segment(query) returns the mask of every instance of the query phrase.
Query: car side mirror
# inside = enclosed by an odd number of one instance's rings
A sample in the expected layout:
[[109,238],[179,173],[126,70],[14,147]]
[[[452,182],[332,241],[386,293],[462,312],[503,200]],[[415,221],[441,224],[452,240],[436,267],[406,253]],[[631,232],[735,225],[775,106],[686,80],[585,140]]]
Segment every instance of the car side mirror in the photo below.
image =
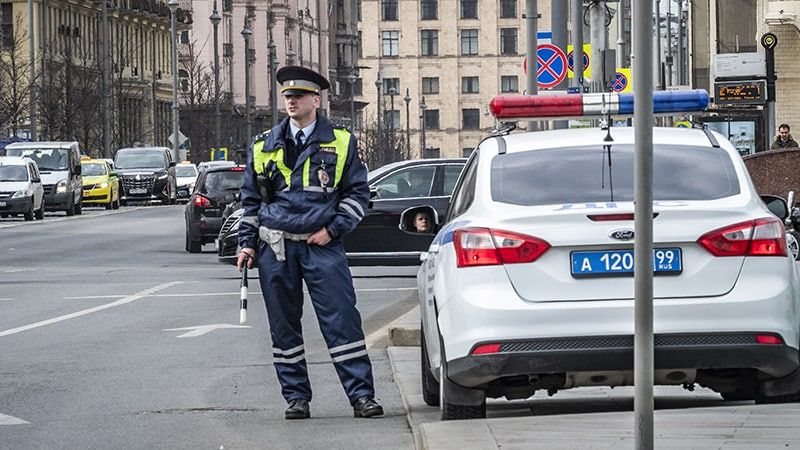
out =
[[762,195],[761,198],[764,202],[771,213],[776,216],[782,220],[785,220],[789,216],[789,212],[788,207],[786,201],[782,197],[770,195]]
[[370,199],[372,199],[378,195],[378,191],[377,187],[370,187]]
[[109,176],[112,177],[117,177],[117,172],[115,171],[111,171],[110,173],[109,171]]
[[41,183],[41,178],[37,177],[31,179],[31,182],[36,183]]
[[401,213],[400,222],[399,226],[400,230],[408,234],[419,235],[435,235],[439,224],[438,214],[436,213],[435,209],[430,206],[417,206],[408,208]]
[[175,167],[177,164],[177,162],[173,161],[169,163],[169,167]]

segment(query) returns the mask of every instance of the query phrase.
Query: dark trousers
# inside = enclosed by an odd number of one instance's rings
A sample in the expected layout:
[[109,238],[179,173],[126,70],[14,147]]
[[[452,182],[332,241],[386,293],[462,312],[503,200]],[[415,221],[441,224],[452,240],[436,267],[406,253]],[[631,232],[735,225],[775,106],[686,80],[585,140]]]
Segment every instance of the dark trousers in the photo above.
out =
[[302,242],[285,240],[286,261],[278,262],[270,248],[262,241],[260,246],[258,262],[260,283],[266,306],[273,347],[273,361],[282,389],[282,394],[287,402],[296,399],[312,400],[312,394],[305,356],[301,324],[303,309],[302,280],[306,283],[319,324],[341,383],[351,403],[364,396],[374,396],[374,389],[371,365],[366,349],[360,314],[356,308],[356,299],[351,276],[341,240],[335,240],[324,246],[312,245]]

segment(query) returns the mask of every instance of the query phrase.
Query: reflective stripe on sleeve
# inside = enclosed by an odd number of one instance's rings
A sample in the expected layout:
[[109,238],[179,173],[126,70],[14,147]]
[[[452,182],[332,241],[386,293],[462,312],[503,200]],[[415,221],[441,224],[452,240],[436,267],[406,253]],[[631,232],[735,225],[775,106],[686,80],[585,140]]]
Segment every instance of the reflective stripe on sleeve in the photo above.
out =
[[364,214],[364,210],[359,202],[351,198],[346,198],[342,199],[341,203],[345,203],[349,205],[358,211],[363,218]]

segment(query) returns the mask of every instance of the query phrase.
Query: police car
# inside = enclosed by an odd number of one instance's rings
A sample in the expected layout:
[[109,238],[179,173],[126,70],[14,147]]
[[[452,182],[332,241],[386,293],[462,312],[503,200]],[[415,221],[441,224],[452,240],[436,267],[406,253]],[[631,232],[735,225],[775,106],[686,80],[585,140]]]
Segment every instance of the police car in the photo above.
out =
[[[422,320],[422,384],[427,404],[441,406],[442,419],[485,417],[487,398],[526,399],[539,390],[551,394],[574,387],[633,385],[634,282],[633,271],[634,208],[633,178],[634,142],[633,127],[499,134],[483,140],[469,159],[453,193],[450,209],[424,259],[417,277]],[[800,391],[798,274],[785,241],[786,202],[776,199],[782,218],[774,216],[756,192],[737,149],[720,134],[704,129],[657,128],[653,129],[653,227],[655,383],[661,385],[705,386],[718,392],[726,399],[753,399],[759,402],[796,400]],[[496,98],[490,107],[501,121],[509,118],[584,115],[601,102],[606,110],[632,112],[633,95],[578,94],[569,98]],[[702,110],[709,101],[705,91],[655,93],[655,111]]]

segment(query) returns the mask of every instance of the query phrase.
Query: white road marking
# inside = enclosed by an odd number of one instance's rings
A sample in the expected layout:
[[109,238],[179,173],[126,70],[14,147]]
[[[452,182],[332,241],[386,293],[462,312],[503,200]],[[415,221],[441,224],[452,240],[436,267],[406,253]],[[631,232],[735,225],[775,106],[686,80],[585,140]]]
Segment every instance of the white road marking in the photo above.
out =
[[162,331],[185,331],[189,330],[189,332],[176,336],[177,338],[192,337],[198,337],[218,329],[243,329],[252,328],[251,326],[243,325],[219,324],[212,324],[208,325],[205,325],[189,327],[165,329]]
[[32,329],[87,315],[92,313],[122,305],[150,296],[154,293],[180,283],[181,282],[170,282],[153,287],[123,298],[114,302],[90,308],[27,325],[0,332],[0,337],[11,335]]
[[7,415],[0,413],[0,426],[5,425],[20,425],[29,424],[29,422],[19,418]]
[[69,216],[56,216],[54,217],[46,216],[44,220],[30,221],[22,221],[0,224],[0,229],[15,227],[24,225],[29,226],[33,225],[36,226],[44,225],[57,222],[71,220],[79,220],[82,218],[90,218],[125,213],[148,207],[149,206],[138,206],[134,207],[126,207],[122,209],[114,211],[103,211],[96,214],[92,214]]
[[0,298],[0,301],[12,301],[16,299],[13,298]]
[[[162,294],[156,294],[150,296],[152,297],[195,297],[218,296],[239,296],[240,292],[234,292],[201,293]],[[401,287],[399,288],[378,288],[356,289],[356,292],[371,292],[394,291],[413,291],[417,290],[417,287]],[[66,297],[63,299],[70,300],[99,299],[121,298],[125,295],[99,295],[95,296],[80,296]],[[261,294],[261,291],[249,291],[249,294]],[[305,289],[303,293],[308,293]]]

